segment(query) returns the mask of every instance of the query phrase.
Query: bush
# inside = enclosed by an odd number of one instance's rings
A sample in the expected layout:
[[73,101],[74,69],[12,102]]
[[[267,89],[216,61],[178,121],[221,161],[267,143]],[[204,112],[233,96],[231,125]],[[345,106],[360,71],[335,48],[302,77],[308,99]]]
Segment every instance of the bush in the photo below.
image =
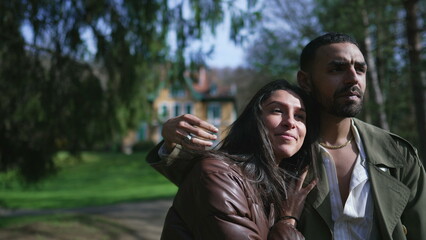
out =
[[154,142],[150,141],[141,141],[137,142],[134,146],[133,144],[133,150],[136,151],[148,151],[155,147],[156,144]]

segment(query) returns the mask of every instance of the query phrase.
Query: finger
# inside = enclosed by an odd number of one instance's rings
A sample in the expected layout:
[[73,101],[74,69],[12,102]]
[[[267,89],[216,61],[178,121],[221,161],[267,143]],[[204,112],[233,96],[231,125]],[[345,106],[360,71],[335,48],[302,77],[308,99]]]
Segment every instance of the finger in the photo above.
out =
[[190,139],[192,140],[190,141],[196,145],[202,146],[205,147],[209,147],[213,146],[213,142],[211,141],[201,139],[197,138],[193,137],[195,138]]
[[197,138],[191,134],[190,137],[185,137],[183,144],[182,142],[183,146],[185,146],[194,145],[204,147],[211,147],[213,144],[213,142],[208,140]]
[[198,139],[196,138],[192,138],[191,140],[187,140],[182,142],[181,145],[185,148],[195,150],[204,150],[208,147],[210,147],[213,145],[212,142]]
[[308,172],[308,170],[307,170],[303,172],[299,177],[296,183],[296,189],[298,190],[302,188],[304,182]]
[[188,135],[190,135],[187,131],[183,130],[180,128],[175,130],[176,134],[171,138],[177,143],[180,143],[182,146],[182,143],[188,140]]
[[314,180],[304,188],[304,191],[306,191],[306,195],[315,187],[318,181],[316,178],[315,180]]
[[[185,114],[168,120],[164,123],[162,131],[162,136],[166,143],[172,147],[176,143],[180,144],[185,147],[196,150],[201,149],[212,146],[213,144],[212,140],[216,140],[218,136],[211,134],[210,130],[216,131],[217,129],[212,125],[206,122],[201,120],[197,117],[189,114]],[[206,127],[206,129],[196,126],[191,125],[193,124]],[[188,135],[191,134],[191,138],[188,143]]]
[[191,134],[197,138],[205,140],[208,140],[213,141],[217,139],[217,135],[213,134],[202,129],[197,127],[192,127],[190,131]]
[[180,117],[175,117],[177,118],[172,118],[166,121],[163,125],[161,134],[164,140],[169,142],[178,143],[189,133],[183,129],[183,128],[180,123]]
[[179,129],[181,129],[188,133],[188,134],[192,134],[194,137],[203,139],[208,140],[216,140],[217,138],[217,136],[213,134],[212,134],[204,129],[194,126],[185,121],[181,121],[179,124]]
[[190,125],[198,127],[205,130],[206,131],[216,133],[218,132],[218,129],[213,125],[205,121],[204,121],[193,115],[188,114],[184,114],[186,115],[183,115],[183,120],[187,121]]

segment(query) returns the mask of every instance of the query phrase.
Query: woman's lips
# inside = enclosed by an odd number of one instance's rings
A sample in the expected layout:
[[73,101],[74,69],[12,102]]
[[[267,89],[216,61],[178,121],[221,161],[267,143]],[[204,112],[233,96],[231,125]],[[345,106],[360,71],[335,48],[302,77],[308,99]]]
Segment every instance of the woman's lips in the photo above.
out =
[[298,139],[293,135],[288,133],[278,133],[274,135],[277,136],[283,139],[288,140],[294,140]]

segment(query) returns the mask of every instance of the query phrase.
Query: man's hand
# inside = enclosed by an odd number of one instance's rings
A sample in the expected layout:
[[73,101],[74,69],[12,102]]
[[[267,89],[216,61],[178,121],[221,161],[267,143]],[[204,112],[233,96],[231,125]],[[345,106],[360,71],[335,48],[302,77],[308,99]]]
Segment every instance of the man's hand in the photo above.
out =
[[212,146],[212,141],[216,140],[217,136],[213,134],[218,132],[217,128],[208,122],[204,121],[193,115],[185,114],[180,116],[170,119],[164,123],[162,130],[162,135],[164,139],[164,145],[167,151],[171,152],[176,145],[176,144],[180,144],[185,148],[194,150],[201,149]]

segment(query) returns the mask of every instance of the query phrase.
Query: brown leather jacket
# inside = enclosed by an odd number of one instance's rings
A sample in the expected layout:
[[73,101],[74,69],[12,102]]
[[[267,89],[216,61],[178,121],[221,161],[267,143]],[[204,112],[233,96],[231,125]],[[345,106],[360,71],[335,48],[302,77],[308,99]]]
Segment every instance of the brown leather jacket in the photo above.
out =
[[231,240],[248,239],[280,239],[293,240],[304,239],[304,237],[291,225],[282,221],[275,223],[272,212],[267,217],[255,193],[252,186],[243,176],[239,167],[230,163],[209,158],[197,162],[191,170],[180,186],[173,203],[167,215],[164,226],[161,239],[166,240],[172,239],[177,240],[186,239],[219,240],[233,239]]

